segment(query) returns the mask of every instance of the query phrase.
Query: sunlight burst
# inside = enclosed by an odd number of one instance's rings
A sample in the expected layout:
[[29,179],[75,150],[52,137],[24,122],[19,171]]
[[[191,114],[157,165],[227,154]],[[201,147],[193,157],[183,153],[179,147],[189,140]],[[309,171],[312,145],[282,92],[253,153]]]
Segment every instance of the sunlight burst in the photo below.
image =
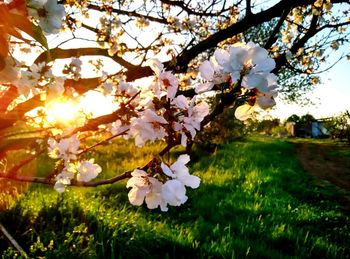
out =
[[60,123],[68,123],[73,122],[78,115],[79,113],[79,106],[74,103],[70,101],[56,101],[58,102],[53,102],[49,104],[46,108],[47,118],[48,122],[55,123],[53,122]]

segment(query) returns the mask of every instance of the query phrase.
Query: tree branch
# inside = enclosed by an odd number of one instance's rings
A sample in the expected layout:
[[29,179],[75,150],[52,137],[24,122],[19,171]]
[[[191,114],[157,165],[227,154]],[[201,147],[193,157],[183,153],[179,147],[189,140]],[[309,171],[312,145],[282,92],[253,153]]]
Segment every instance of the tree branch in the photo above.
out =
[[[135,11],[127,11],[115,8],[111,8],[111,6],[107,6],[108,11],[114,13],[131,17],[135,17],[142,18],[146,19],[150,21],[159,23],[164,24],[168,24],[167,20],[165,19],[155,17],[141,14]],[[90,4],[87,7],[92,10],[100,11],[104,9],[104,7],[96,5]]]
[[270,47],[275,43],[277,39],[276,35],[280,32],[281,26],[282,26],[290,11],[290,9],[285,9],[282,14],[279,20],[271,33],[269,38],[265,44],[264,47],[266,49],[272,48]]
[[7,89],[2,92],[0,92],[0,113],[5,112],[6,112],[9,105],[18,95],[17,89],[15,86],[11,84]]
[[38,95],[37,95],[26,101],[17,105],[14,109],[6,113],[2,114],[0,114],[0,130],[3,129],[10,127],[19,120],[21,120],[27,112],[39,106],[44,104],[44,102],[40,100],[40,96]]
[[199,12],[192,9],[188,7],[189,6],[185,4],[184,1],[165,0],[161,0],[161,3],[173,6],[175,6],[179,7],[183,10],[188,14],[191,15],[204,16],[211,17],[215,17],[224,12],[228,10],[229,9],[223,9],[219,12],[213,13]]
[[[70,185],[69,186],[90,187],[95,187],[101,185],[111,184],[124,179],[130,178],[131,176],[132,171],[127,171],[120,175],[111,178],[98,180],[97,181],[89,182],[84,182],[72,181]],[[52,178],[46,178],[29,176],[17,175],[9,175],[6,173],[0,173],[0,178],[1,178],[22,182],[37,183],[51,185],[53,186],[55,184],[55,180]]]

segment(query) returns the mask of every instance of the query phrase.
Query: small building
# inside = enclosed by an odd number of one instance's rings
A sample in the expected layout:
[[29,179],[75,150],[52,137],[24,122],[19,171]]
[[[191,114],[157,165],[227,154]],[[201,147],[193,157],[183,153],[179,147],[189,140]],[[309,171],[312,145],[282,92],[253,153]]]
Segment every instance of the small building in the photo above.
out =
[[316,138],[329,136],[329,132],[328,131],[324,126],[324,120],[314,120],[316,121],[300,123],[302,122],[300,122],[294,123],[296,122],[288,122],[286,123],[286,127],[287,131],[290,136],[299,137],[312,138]]

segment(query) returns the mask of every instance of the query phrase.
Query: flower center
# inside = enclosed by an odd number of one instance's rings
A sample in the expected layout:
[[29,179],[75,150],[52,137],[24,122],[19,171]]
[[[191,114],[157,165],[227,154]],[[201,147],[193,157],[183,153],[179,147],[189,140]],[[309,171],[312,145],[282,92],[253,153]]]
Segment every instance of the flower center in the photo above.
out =
[[38,16],[41,17],[48,17],[48,13],[46,9],[45,8],[41,8],[37,10]]

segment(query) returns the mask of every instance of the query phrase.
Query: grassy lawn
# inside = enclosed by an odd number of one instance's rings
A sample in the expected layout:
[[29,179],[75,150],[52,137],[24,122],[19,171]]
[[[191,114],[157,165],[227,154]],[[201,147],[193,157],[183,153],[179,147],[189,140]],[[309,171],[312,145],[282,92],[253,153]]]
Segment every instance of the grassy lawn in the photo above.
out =
[[[90,189],[70,188],[62,195],[57,194],[51,187],[31,185],[28,190],[14,198],[7,198],[7,209],[1,212],[0,221],[16,239],[30,257],[37,258],[41,256],[48,258],[165,258],[169,257],[212,258],[240,258],[244,257],[263,258],[350,258],[350,217],[343,212],[337,201],[337,191],[330,185],[325,185],[305,173],[296,157],[293,145],[284,141],[259,138],[252,138],[247,140],[224,145],[213,154],[198,151],[194,152],[190,171],[202,178],[201,186],[196,190],[188,189],[189,200],[182,207],[170,207],[169,212],[163,213],[159,210],[150,211],[144,207],[135,207],[129,204],[125,182]],[[153,147],[141,149],[133,149],[123,142],[110,147],[99,149],[95,156],[97,161],[109,168],[105,176],[131,169],[135,166],[145,164],[151,155],[158,150]],[[0,235],[0,254],[5,258],[12,258],[16,253]],[[36,167],[40,174],[47,169],[44,157]]]

